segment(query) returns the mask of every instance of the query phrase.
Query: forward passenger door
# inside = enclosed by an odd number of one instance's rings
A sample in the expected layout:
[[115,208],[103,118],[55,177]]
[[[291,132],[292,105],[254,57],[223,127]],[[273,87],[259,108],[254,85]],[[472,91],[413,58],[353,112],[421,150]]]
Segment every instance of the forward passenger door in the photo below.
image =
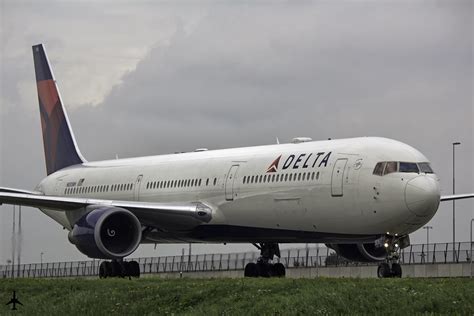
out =
[[232,165],[230,168],[226,178],[225,185],[225,196],[226,200],[231,201],[234,199],[234,187],[235,179],[239,165]]

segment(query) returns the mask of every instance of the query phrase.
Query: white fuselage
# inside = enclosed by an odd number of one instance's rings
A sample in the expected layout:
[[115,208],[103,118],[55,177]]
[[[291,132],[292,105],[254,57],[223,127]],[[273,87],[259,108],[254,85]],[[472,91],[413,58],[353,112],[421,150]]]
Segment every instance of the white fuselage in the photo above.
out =
[[[379,161],[428,162],[427,158],[414,148],[400,142],[383,138],[364,137],[358,138],[285,144],[196,152],[85,163],[55,172],[43,180],[37,189],[47,195],[152,202],[189,202],[200,201],[212,207],[212,220],[192,232],[156,232],[148,235],[146,242],[204,241],[225,242],[252,242],[272,240],[279,242],[321,242],[369,240],[386,233],[403,235],[413,232],[428,222],[436,212],[440,198],[438,180],[435,174],[397,172],[381,176],[372,174],[375,166]],[[74,224],[67,212],[42,210],[69,230]]]

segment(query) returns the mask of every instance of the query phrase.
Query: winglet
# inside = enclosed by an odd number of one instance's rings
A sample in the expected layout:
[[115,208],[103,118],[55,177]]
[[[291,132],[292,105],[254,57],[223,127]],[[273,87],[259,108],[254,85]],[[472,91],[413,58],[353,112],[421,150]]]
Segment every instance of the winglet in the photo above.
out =
[[38,95],[40,112],[44,146],[46,167],[48,175],[58,170],[72,165],[81,164],[85,161],[78,148],[58,89],[43,44],[32,46],[33,52],[34,62]]

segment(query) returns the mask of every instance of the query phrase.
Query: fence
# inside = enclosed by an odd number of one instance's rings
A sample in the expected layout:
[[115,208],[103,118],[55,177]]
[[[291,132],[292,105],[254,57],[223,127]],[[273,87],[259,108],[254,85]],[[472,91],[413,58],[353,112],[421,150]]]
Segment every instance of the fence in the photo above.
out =
[[[259,252],[246,252],[244,253],[212,254],[185,255],[158,257],[137,258],[133,259],[139,263],[141,274],[150,274],[172,272],[192,272],[238,270],[243,270],[247,263],[256,261],[259,256]],[[24,278],[57,277],[72,277],[97,276],[101,260],[89,260],[87,261],[40,263],[25,264],[12,266],[8,265],[0,266],[0,278],[20,277]],[[405,265],[416,264],[445,263],[453,263],[470,262],[470,242],[457,242],[453,250],[453,243],[420,244],[412,245],[400,251],[400,262]],[[377,263],[365,263],[351,262],[339,256],[331,249],[324,247],[309,247],[307,248],[281,250],[281,258],[275,258],[275,262],[282,262],[286,268],[338,266],[377,265]]]

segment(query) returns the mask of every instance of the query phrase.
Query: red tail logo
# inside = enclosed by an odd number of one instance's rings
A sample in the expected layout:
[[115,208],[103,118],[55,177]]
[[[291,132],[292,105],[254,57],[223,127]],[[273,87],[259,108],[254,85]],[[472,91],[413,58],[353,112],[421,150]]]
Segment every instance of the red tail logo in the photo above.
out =
[[277,172],[278,168],[278,165],[281,158],[281,154],[279,157],[274,160],[268,168],[266,172],[267,173],[273,172]]

